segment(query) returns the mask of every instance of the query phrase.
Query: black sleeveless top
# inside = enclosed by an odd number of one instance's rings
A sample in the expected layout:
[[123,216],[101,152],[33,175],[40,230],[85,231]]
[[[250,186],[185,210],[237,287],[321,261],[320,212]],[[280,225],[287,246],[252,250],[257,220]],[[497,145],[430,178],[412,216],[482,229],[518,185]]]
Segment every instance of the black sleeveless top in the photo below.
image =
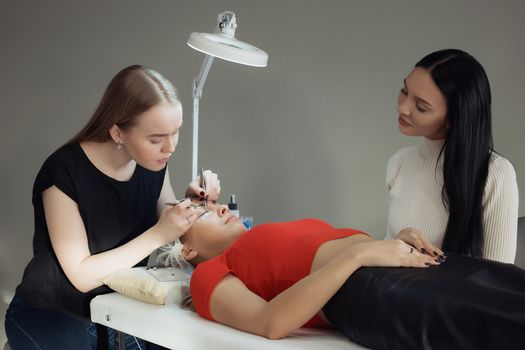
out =
[[45,161],[36,178],[33,189],[34,222],[35,228],[33,240],[33,257],[24,271],[23,279],[16,292],[25,302],[40,308],[58,310],[84,317],[89,317],[89,303],[94,296],[108,292],[108,287],[102,286],[86,293],[79,292],[66,277],[52,248],[46,222],[42,197],[42,192],[54,185],[77,203],[87,234],[89,249],[92,255],[115,248],[133,239],[154,225],[157,220],[157,202],[162,188],[166,168],[158,172],[149,171],[137,164],[134,173],[129,181],[118,181],[104,174],[91,163],[79,144],[65,146],[56,151]]

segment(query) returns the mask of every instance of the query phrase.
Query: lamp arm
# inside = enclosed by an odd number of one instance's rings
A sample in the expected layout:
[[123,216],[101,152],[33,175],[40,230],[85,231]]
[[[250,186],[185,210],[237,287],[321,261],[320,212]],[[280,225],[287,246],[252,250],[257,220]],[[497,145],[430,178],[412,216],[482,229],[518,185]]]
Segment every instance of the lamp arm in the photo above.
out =
[[202,91],[214,57],[206,54],[199,73],[193,80],[193,135],[192,158],[192,180],[197,177],[198,161],[198,139],[199,117],[199,102],[202,95]]
[[196,98],[194,97],[200,98],[202,94],[202,92],[206,79],[210,69],[211,65],[213,62],[214,57],[210,55],[205,55],[205,57],[199,73],[194,79],[193,84],[193,97]]

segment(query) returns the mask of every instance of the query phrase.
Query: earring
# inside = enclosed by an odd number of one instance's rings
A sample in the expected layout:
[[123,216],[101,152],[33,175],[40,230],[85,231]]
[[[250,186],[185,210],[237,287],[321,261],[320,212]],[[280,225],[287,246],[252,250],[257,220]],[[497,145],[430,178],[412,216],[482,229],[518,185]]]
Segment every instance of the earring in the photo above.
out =
[[120,150],[123,148],[122,144],[118,143],[117,145],[117,149]]

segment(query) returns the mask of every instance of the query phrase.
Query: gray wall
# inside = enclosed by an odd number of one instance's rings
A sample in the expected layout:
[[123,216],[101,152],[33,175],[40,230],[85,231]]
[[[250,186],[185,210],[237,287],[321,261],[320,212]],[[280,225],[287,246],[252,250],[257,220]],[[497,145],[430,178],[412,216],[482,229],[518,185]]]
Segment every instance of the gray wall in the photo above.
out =
[[[485,66],[492,84],[494,104],[494,133],[496,149],[515,163],[520,188],[525,189],[525,163],[523,159],[525,128],[524,108],[525,1],[344,1],[327,0],[321,1],[280,0],[276,1],[39,1],[1,0],[0,5],[0,155],[2,169],[0,173],[0,311],[4,309],[20,279],[24,267],[31,255],[32,219],[31,193],[34,177],[45,158],[81,127],[90,116],[110,78],[125,65],[140,63],[157,69],[178,87],[185,110],[185,123],[177,152],[169,164],[175,192],[181,196],[191,176],[191,81],[200,68],[203,56],[185,45],[188,35],[194,31],[212,32],[216,15],[223,10],[234,10],[238,21],[237,38],[265,49],[270,55],[268,68],[252,68],[215,60],[206,84],[201,105],[201,165],[220,173],[224,200],[229,193],[236,193],[242,214],[254,216],[256,222],[314,216],[326,219],[335,225],[358,227],[382,238],[386,224],[385,166],[389,157],[400,147],[417,144],[419,140],[400,135],[397,128],[396,97],[403,80],[417,60],[427,53],[440,48],[455,47],[469,51]],[[525,215],[523,204],[519,215]]]

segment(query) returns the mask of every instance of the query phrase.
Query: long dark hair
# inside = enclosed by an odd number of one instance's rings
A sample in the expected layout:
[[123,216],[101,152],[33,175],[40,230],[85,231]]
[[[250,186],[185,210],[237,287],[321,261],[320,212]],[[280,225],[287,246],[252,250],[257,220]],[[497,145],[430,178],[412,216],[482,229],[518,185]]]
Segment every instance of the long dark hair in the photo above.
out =
[[176,90],[171,83],[156,71],[139,65],[131,65],[121,70],[110,82],[96,110],[85,126],[70,140],[65,144],[73,144],[88,141],[105,142],[111,138],[109,130],[114,124],[123,130],[129,129],[135,124],[137,116],[143,113],[155,105],[162,102],[179,103]]
[[477,60],[465,52],[455,49],[448,49],[434,52],[424,57],[415,65],[427,70],[446,99],[447,111],[448,133],[440,156],[444,155],[443,170],[444,185],[442,191],[442,199],[449,212],[449,217],[442,246],[443,250],[478,257],[483,257],[484,237],[483,212],[482,200],[488,173],[489,162],[493,149],[491,122],[491,90],[485,70]]

